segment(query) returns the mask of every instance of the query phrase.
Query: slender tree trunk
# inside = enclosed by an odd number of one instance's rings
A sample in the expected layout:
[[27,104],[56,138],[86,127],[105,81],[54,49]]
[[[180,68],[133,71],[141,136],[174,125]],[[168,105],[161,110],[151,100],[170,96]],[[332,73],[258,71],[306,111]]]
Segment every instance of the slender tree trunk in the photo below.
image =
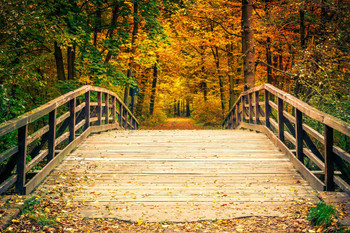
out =
[[230,89],[229,90],[229,108],[230,110],[233,105],[235,100],[235,91],[234,74],[233,67],[234,63],[233,50],[233,43],[230,43],[226,45],[227,53],[228,74],[229,84]]
[[[134,73],[133,69],[134,63],[134,56],[136,49],[135,43],[137,36],[139,27],[138,10],[138,1],[136,0],[134,0],[133,9],[134,14],[133,21],[133,29],[131,43],[131,55],[128,66],[127,75],[128,79],[130,79],[133,77]],[[124,102],[127,106],[128,104],[129,88],[129,84],[126,84],[124,91]]]
[[153,76],[152,87],[150,99],[150,115],[152,116],[154,111],[155,97],[156,93],[157,79],[158,73],[157,66],[155,63],[153,70]]
[[178,100],[177,105],[177,116],[180,116],[180,100]]
[[[113,38],[114,34],[114,30],[116,26],[116,24],[119,14],[119,7],[120,9],[119,1],[117,0],[114,1],[114,6],[112,11],[112,15],[110,25],[110,27],[107,33],[106,37],[111,38]],[[112,57],[112,53],[109,49],[108,51],[104,62],[106,63],[110,62],[109,61]]]
[[305,33],[305,0],[302,0],[300,6],[299,10],[300,22],[300,38],[301,48],[304,49],[306,48]]
[[54,42],[54,54],[56,63],[57,75],[58,80],[66,80],[65,75],[64,65],[63,60],[62,51],[60,47],[61,46],[58,46],[57,42]]
[[96,48],[97,44],[97,40],[98,34],[99,33],[101,32],[102,22],[102,14],[101,5],[99,2],[97,5],[97,9],[95,15],[95,20],[94,31],[93,44]]
[[67,61],[68,67],[68,80],[73,80],[75,75],[75,53],[76,47],[74,44],[73,46],[69,46],[67,50],[67,57],[68,63]]
[[[268,36],[266,40],[266,63],[268,64],[267,69],[267,82],[271,84],[273,83],[272,74],[272,70],[271,65],[272,67],[271,50],[271,38]],[[270,0],[265,0],[265,7],[264,9],[265,13],[265,17],[268,22],[270,21],[270,8],[269,6]]]
[[174,111],[174,117],[176,117],[177,110],[176,107],[177,103],[176,105],[176,101],[175,98],[173,103]]
[[186,100],[186,116],[189,117],[190,117],[190,102],[188,98]]
[[252,0],[242,0],[242,21],[243,39],[242,38],[243,49],[244,71],[244,75],[245,89],[249,89],[254,87],[255,83],[255,56],[254,45],[253,22],[252,13],[253,11]]
[[141,90],[138,95],[138,102],[136,106],[136,114],[139,116],[143,115],[142,114],[143,107],[145,98],[145,92],[147,79],[148,78],[143,75],[141,75],[140,86],[140,90]]

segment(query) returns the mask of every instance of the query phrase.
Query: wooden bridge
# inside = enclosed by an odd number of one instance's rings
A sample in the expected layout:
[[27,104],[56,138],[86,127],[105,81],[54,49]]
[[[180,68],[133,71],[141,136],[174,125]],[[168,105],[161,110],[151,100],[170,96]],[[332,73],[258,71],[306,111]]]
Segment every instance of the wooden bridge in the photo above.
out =
[[[28,194],[36,188],[35,192],[41,195],[59,195],[59,200],[74,205],[73,213],[83,217],[111,217],[134,221],[190,221],[204,219],[224,219],[245,216],[273,216],[285,214],[285,208],[294,203],[318,201],[316,190],[329,190],[340,189],[350,194],[350,187],[347,181],[349,170],[350,154],[338,146],[332,135],[350,137],[350,128],[348,124],[315,109],[292,96],[268,84],[243,92],[225,119],[223,125],[226,130],[136,130],[140,124],[116,94],[105,89],[90,86],[86,86],[62,96],[43,106],[18,118],[0,125],[0,136],[15,139],[17,143],[8,142],[8,147],[0,155],[0,159],[2,163],[0,192],[10,192],[14,183],[18,194]],[[319,130],[312,125],[321,125],[323,129]]]

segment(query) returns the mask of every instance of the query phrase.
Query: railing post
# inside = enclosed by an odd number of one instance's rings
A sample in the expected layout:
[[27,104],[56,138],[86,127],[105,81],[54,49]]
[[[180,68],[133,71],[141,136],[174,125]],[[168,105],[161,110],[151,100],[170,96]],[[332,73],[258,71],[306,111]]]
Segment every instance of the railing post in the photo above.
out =
[[260,123],[259,116],[259,107],[260,109],[259,100],[259,91],[256,91],[255,94],[255,124],[259,124]]
[[113,117],[112,123],[115,123],[116,121],[116,97],[114,96],[112,96],[112,119]]
[[53,109],[49,114],[49,124],[48,141],[48,156],[47,154],[48,161],[50,161],[54,158],[55,154],[55,148],[56,130],[56,117],[57,109]]
[[119,117],[118,115],[119,121],[119,126],[122,127],[123,127],[123,106],[119,101]]
[[236,112],[236,128],[238,126],[240,121],[239,108],[239,102],[237,102],[235,110]]
[[279,138],[283,143],[285,142],[284,133],[284,124],[283,107],[283,101],[282,99],[277,97],[278,111],[278,130]]
[[126,108],[125,110],[124,113],[125,111],[124,120],[124,128],[127,129],[128,127],[128,112]]
[[250,93],[248,94],[249,110],[249,123],[253,123],[253,113],[252,98],[252,93]]
[[268,129],[270,126],[270,120],[269,122],[270,115],[271,109],[270,111],[269,98],[269,93],[265,88],[264,98],[265,96],[265,124]]
[[105,124],[109,124],[109,94],[107,93],[105,93]]
[[27,149],[27,137],[28,125],[25,125],[19,128],[18,129],[18,146],[17,167],[17,172],[16,170],[17,176],[16,190],[19,194],[26,195],[25,184],[26,177],[25,172],[26,161]]
[[69,128],[69,133],[70,131],[69,138],[69,142],[71,142],[75,140],[75,133],[76,115],[76,97],[75,97],[71,100],[70,101],[69,105],[70,109],[70,113]]
[[245,100],[243,94],[241,98],[242,110],[242,122],[246,121],[245,120]]
[[324,125],[324,135],[325,155],[325,177],[326,191],[333,191],[335,187],[334,182],[334,164],[333,145],[333,128],[329,127],[328,125]]
[[303,162],[304,160],[303,148],[303,144],[304,132],[302,128],[302,112],[295,108],[295,116],[296,122],[295,126],[296,144],[296,155],[299,160]]
[[90,91],[87,91],[85,94],[85,123],[84,130],[88,129],[90,125]]
[[97,116],[98,118],[97,125],[102,125],[102,96],[101,92],[97,92],[97,100],[98,104],[97,109]]
[[230,114],[230,127],[228,128],[233,129],[234,127],[234,112],[233,110]]

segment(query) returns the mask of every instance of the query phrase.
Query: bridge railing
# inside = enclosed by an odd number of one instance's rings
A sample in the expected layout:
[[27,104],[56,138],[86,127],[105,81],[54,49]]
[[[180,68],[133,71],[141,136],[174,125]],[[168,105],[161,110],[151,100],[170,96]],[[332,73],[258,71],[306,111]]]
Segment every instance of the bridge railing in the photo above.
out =
[[[12,187],[15,183],[17,193],[22,194],[28,194],[58,165],[65,155],[69,153],[84,139],[91,133],[103,131],[111,129],[138,129],[139,123],[135,117],[119,97],[115,93],[103,88],[91,86],[85,86],[61,96],[27,113],[9,121],[0,124],[0,134],[1,144],[9,144],[7,145],[2,145],[3,151],[0,151],[0,194]],[[6,138],[13,139],[7,142]]]
[[342,138],[346,141],[349,141],[350,133],[350,125],[347,123],[330,115],[320,111],[291,95],[269,84],[265,84],[241,93],[236,102],[230,110],[224,120],[223,127],[227,129],[240,128],[245,128],[258,131],[263,132],[289,157],[294,166],[315,189],[320,190],[324,190],[331,191],[337,187],[350,194],[350,187],[349,183],[350,171],[350,152],[340,147],[335,139]]

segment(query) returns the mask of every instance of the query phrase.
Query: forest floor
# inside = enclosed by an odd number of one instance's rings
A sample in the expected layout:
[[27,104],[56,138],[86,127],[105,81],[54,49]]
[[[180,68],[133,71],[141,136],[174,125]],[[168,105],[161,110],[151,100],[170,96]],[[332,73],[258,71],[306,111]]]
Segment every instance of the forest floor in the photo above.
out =
[[177,117],[175,118],[168,118],[166,121],[166,123],[157,125],[152,127],[148,127],[147,129],[154,130],[195,130],[202,129],[205,127],[195,124],[195,122],[193,119],[186,117]]

